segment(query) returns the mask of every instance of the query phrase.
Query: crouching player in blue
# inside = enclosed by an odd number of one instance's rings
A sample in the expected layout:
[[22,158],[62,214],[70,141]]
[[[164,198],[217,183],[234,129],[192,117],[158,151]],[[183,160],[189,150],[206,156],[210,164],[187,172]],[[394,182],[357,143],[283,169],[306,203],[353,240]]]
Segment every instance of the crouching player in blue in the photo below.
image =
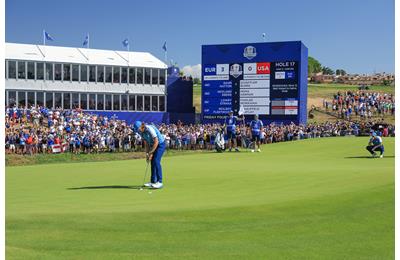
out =
[[148,125],[137,120],[134,124],[134,130],[141,136],[144,141],[146,149],[146,156],[147,162],[151,161],[151,179],[149,183],[144,184],[145,186],[150,188],[159,189],[163,187],[163,180],[161,162],[162,157],[166,147],[165,144],[165,139],[158,129],[152,125]]
[[257,152],[261,152],[260,147],[261,133],[263,126],[263,125],[262,121],[258,119],[258,115],[256,115],[254,116],[254,120],[252,120],[250,124],[251,134],[253,145],[251,152],[254,152],[257,144]]
[[380,158],[383,158],[384,148],[382,138],[375,133],[377,132],[371,131],[371,137],[369,143],[369,144],[366,148],[371,154],[373,157],[377,157],[377,154],[374,152],[376,151],[380,151]]

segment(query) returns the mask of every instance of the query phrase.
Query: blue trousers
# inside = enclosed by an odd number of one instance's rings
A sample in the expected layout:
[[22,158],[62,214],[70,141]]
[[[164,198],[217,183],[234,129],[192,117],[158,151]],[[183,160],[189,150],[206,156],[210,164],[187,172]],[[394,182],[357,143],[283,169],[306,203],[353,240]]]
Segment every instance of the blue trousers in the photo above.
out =
[[165,146],[165,142],[161,143],[159,143],[159,144],[153,155],[151,162],[151,182],[154,183],[158,182],[162,183],[162,173],[161,160],[166,147]]
[[372,150],[374,146],[375,145],[369,145],[371,146],[367,146],[366,149],[372,154],[374,154],[375,151],[379,151],[381,155],[384,153],[384,146],[382,145],[378,147],[374,150]]

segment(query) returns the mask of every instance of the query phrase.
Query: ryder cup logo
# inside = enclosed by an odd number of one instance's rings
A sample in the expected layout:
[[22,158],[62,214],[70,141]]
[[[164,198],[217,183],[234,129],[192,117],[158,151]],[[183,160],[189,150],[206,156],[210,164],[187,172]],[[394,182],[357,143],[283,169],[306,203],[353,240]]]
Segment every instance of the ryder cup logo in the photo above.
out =
[[236,78],[240,76],[240,74],[241,76],[243,72],[242,70],[242,66],[238,64],[233,64],[230,68],[230,75]]
[[256,50],[256,48],[252,46],[247,46],[244,50],[244,54],[243,52],[244,57],[245,57],[250,60],[256,56],[257,55]]

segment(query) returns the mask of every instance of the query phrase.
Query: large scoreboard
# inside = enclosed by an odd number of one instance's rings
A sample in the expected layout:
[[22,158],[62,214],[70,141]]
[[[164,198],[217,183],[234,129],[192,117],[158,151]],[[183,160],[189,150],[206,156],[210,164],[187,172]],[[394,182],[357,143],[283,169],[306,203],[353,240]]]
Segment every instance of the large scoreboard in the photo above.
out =
[[246,118],[251,118],[256,114],[266,123],[289,123],[304,124],[307,120],[307,68],[308,50],[300,41],[293,42],[254,43],[242,44],[202,45],[202,118],[204,123],[222,122],[231,109],[237,115],[244,114]]

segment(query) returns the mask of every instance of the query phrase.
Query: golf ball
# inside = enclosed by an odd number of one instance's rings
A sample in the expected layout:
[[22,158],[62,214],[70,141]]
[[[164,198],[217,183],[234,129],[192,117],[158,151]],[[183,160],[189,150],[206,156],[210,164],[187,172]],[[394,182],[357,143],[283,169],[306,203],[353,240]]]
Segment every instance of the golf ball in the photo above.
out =
[[152,192],[150,191],[147,193],[152,194]]
[[140,190],[143,190],[143,188],[140,188]]

